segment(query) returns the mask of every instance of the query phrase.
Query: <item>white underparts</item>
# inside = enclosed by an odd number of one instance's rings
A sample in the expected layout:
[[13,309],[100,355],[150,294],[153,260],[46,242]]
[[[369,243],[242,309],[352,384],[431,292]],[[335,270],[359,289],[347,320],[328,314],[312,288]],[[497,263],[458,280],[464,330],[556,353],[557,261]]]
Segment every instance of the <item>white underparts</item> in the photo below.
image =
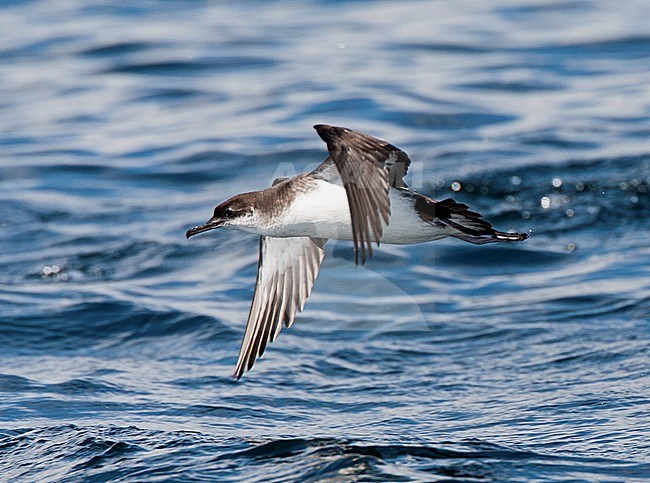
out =
[[[330,239],[352,240],[350,214],[346,192],[343,187],[321,180],[316,180],[315,188],[299,193],[289,208],[282,214],[274,219],[272,224],[266,227],[261,234],[280,237],[307,236]],[[421,219],[415,210],[412,198],[403,196],[397,191],[390,189],[391,212],[390,223],[383,229],[382,243],[397,244],[412,244],[435,240],[449,235],[445,231]]]

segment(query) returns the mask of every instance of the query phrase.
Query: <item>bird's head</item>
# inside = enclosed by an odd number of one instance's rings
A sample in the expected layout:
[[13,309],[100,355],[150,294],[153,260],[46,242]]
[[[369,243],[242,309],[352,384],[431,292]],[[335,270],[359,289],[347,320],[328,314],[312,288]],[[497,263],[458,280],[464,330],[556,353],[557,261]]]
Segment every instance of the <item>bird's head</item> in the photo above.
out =
[[234,196],[215,207],[213,215],[205,224],[199,225],[189,229],[186,233],[187,238],[200,233],[222,227],[230,227],[246,231],[250,229],[255,225],[256,215],[256,205],[255,200],[251,193],[245,193]]

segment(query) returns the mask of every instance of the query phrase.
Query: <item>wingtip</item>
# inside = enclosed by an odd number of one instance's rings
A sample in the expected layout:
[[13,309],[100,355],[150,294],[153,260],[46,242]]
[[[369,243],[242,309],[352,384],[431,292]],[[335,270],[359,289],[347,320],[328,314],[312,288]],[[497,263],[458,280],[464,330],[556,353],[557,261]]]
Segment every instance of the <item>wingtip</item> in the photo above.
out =
[[324,124],[317,124],[313,126],[319,135],[326,143],[340,136],[349,129],[343,127]]
[[331,136],[330,131],[331,126],[330,125],[322,124],[317,124],[312,127],[317,131],[317,132],[320,137],[325,141]]
[[234,381],[239,381],[243,376],[250,368],[247,368],[246,365],[241,359],[238,359],[237,364],[236,364],[232,374],[231,377]]

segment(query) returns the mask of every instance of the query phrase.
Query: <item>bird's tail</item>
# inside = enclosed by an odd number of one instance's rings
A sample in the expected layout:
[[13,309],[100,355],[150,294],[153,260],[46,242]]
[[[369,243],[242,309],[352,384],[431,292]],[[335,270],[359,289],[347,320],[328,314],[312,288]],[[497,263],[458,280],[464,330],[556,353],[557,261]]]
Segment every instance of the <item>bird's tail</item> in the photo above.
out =
[[435,215],[436,221],[447,226],[449,236],[456,238],[475,244],[482,244],[498,242],[505,242],[522,241],[528,238],[530,234],[522,233],[509,233],[496,230],[491,224],[482,218],[480,214],[469,210],[469,207],[450,198],[440,201],[432,201]]

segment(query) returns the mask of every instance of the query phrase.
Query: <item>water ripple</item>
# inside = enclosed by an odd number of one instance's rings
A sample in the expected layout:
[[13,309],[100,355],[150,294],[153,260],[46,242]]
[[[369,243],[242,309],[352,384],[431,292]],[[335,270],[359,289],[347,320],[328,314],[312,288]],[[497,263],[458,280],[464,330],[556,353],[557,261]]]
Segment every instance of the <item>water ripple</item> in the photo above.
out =
[[[1,4],[0,95],[0,248],[0,471],[5,479],[39,481],[117,480],[295,481],[476,481],[641,480],[649,473],[648,366],[650,295],[647,230],[650,217],[650,189],[647,2],[631,0],[622,5],[598,0],[540,2],[301,2],[114,2],[108,5],[45,1]],[[231,379],[255,283],[258,237],[222,229],[187,241],[184,231],[210,217],[215,205],[235,194],[267,187],[273,178],[309,171],[326,157],[325,146],[310,126],[318,122],[343,125],[379,136],[407,150],[413,161],[407,182],[416,190],[439,199],[454,197],[503,229],[532,233],[524,244],[477,247],[454,240],[411,246],[381,246],[364,267],[354,267],[351,243],[330,241],[314,291],[305,309],[240,382]]]

